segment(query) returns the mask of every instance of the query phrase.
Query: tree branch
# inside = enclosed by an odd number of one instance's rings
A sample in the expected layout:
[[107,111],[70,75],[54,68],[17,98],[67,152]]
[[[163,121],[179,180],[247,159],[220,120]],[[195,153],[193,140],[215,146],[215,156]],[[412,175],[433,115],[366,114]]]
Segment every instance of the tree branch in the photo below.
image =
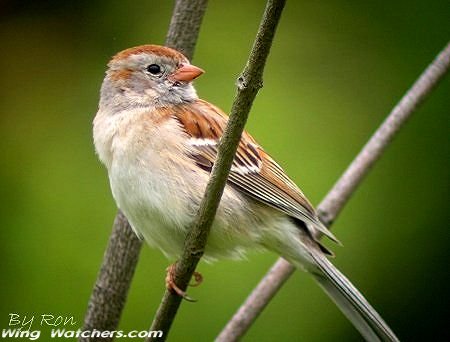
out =
[[[388,146],[400,129],[415,110],[425,99],[448,71],[450,63],[450,42],[428,67],[395,107],[386,119],[370,139],[323,200],[318,207],[319,216],[325,225],[331,225],[363,179]],[[258,316],[294,271],[294,267],[281,257],[263,278],[221,332],[216,341],[236,341],[246,332]]]
[[[174,281],[180,289],[185,290],[199,261],[203,254],[209,232],[234,158],[241,135],[254,99],[258,91],[262,86],[262,77],[265,64],[284,5],[286,0],[268,0],[253,47],[246,65],[237,82],[238,90],[231,111],[227,126],[218,146],[218,155],[212,171],[211,176],[197,214],[186,238],[182,257],[176,264],[174,275]],[[167,336],[180,304],[182,298],[170,291],[166,290],[151,327],[153,331],[163,331],[163,339],[167,338]],[[149,337],[149,341],[155,340]]]
[[176,0],[168,32],[165,42],[166,46],[173,48],[181,52],[190,60],[191,60],[193,56],[201,25],[207,6],[208,0]]
[[[84,323],[83,330],[90,330],[94,329],[111,331],[117,328],[134,272],[137,264],[142,243],[132,230],[124,215],[118,211],[113,228],[100,270],[89,301]],[[165,44],[183,52],[188,58],[192,58],[199,32],[202,19],[206,9],[207,0],[176,0]],[[80,338],[81,342],[89,339]],[[112,337],[104,340],[112,340]]]
[[[129,287],[134,273],[142,243],[132,230],[125,216],[119,211],[114,221],[113,228],[99,273],[90,298],[87,311],[84,322],[83,330],[93,330],[94,328],[102,331],[106,330],[109,331],[116,330],[126,299]],[[79,341],[88,341],[91,339],[80,337]],[[112,338],[108,338],[104,340],[112,340]]]

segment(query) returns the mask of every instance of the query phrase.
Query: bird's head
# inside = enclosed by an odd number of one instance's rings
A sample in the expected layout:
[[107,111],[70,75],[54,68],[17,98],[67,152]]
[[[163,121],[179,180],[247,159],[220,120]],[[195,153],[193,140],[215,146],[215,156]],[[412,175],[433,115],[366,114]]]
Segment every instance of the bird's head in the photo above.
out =
[[116,54],[108,64],[108,69],[102,87],[100,104],[111,103],[123,108],[153,106],[165,106],[196,100],[197,96],[192,81],[203,73],[202,69],[190,64],[189,60],[181,53],[171,48],[155,45],[145,45],[127,49]]

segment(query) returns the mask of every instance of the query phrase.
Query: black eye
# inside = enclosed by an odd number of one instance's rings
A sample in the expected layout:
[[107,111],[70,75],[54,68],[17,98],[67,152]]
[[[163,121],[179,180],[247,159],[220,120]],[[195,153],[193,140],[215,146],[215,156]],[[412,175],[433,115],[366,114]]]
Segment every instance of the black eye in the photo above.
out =
[[151,74],[156,75],[161,73],[161,67],[159,65],[155,64],[152,64],[147,67],[147,71]]

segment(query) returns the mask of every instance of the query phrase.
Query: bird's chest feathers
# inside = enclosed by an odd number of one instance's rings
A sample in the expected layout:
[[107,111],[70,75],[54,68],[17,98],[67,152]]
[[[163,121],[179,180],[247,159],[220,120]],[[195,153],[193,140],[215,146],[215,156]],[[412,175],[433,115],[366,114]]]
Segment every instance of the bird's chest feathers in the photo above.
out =
[[136,146],[133,145],[133,140],[132,131],[137,129],[132,127],[142,114],[139,110],[130,110],[119,112],[114,114],[110,114],[106,111],[100,110],[95,117],[93,130],[94,134],[94,142],[97,153],[100,159],[110,171],[113,161],[128,149],[132,148],[134,150]]
[[[187,167],[183,160],[184,140],[180,138],[179,127],[175,120],[166,120],[157,124],[144,113],[113,118],[108,124],[108,129],[104,130],[102,139],[103,145],[97,149],[101,159],[106,158],[104,162],[108,168],[112,192],[119,206],[131,216],[139,217],[152,216],[156,213],[171,211],[181,213],[186,212],[187,194],[184,190],[185,186]],[[180,222],[186,219],[179,217]]]

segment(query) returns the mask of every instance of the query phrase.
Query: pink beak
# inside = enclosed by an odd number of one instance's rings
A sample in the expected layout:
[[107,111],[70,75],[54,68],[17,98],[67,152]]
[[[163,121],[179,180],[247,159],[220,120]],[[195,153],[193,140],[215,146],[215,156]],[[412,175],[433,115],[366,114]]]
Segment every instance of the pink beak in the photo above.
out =
[[170,79],[177,81],[190,82],[205,72],[201,69],[193,65],[189,64],[182,64],[180,68],[178,68],[175,72],[170,75]]

